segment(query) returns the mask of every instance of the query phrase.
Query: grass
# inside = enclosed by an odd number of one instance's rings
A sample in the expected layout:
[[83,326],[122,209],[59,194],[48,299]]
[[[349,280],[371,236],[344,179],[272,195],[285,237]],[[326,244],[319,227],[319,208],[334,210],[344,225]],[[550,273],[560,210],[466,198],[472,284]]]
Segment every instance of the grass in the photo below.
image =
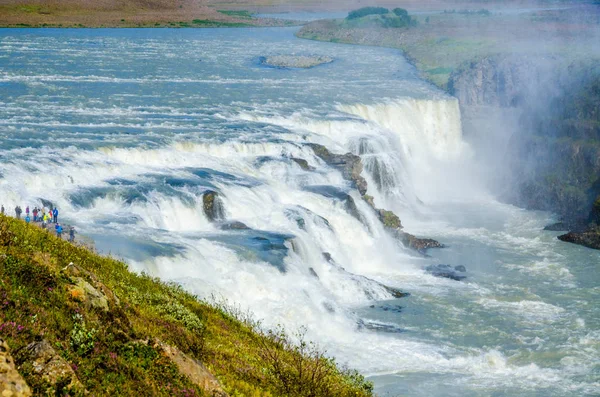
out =
[[[179,286],[162,282],[146,275],[133,274],[123,262],[100,256],[84,248],[75,246],[23,221],[0,215],[0,334],[15,352],[21,373],[36,395],[46,395],[49,384],[36,374],[31,364],[21,358],[18,351],[32,342],[46,339],[71,366],[86,390],[92,395],[140,396],[145,395],[180,396],[203,396],[205,392],[180,373],[176,367],[153,341],[160,340],[203,362],[231,396],[372,396],[372,385],[356,372],[338,367],[334,361],[300,336],[300,343],[295,343],[282,331],[265,331],[250,317],[226,305],[202,301],[186,292]],[[110,302],[108,312],[85,304],[74,285],[76,280],[63,270],[72,261],[90,284],[103,285]],[[83,395],[81,390],[68,391],[60,381],[52,395]]]
[[254,25],[246,23],[240,22],[225,22],[199,19],[195,19],[191,22],[191,26],[198,27],[198,26],[207,27],[228,27],[232,28],[247,27],[253,27]]
[[219,13],[233,17],[244,19],[250,19],[254,16],[249,11],[245,10],[218,10]]

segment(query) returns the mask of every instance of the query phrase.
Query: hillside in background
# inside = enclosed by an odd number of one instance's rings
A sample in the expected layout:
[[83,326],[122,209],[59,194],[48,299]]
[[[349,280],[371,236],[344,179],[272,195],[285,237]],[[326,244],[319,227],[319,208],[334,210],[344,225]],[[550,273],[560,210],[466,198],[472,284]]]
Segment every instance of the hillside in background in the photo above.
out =
[[[389,8],[402,7],[411,11],[422,10],[469,9],[483,4],[490,9],[501,9],[509,4],[527,8],[540,4],[550,4],[546,1],[524,1],[520,0],[497,3],[470,1],[429,0],[425,1],[410,0],[398,1],[386,0],[382,1],[368,0],[327,1],[307,0],[120,0],[0,0],[0,26],[19,27],[236,27],[259,26],[286,26],[295,22],[260,18],[253,18],[251,14],[262,13],[349,11],[355,8],[367,6],[381,6]],[[559,5],[570,1],[560,1]]]

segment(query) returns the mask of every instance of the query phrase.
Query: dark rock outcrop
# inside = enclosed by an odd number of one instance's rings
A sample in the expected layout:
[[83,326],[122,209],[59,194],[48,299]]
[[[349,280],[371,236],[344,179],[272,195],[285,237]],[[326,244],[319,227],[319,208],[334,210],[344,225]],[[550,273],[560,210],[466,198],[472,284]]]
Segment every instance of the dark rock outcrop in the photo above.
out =
[[203,209],[205,214],[209,221],[213,222],[220,220],[224,218],[224,210],[223,205],[221,201],[217,192],[213,191],[206,191],[203,196]]
[[291,68],[301,68],[305,69],[333,62],[333,58],[328,56],[312,55],[272,55],[274,56],[260,57],[259,62],[264,65],[273,67],[286,69]]
[[381,222],[383,223],[386,228],[397,229],[402,229],[401,221],[397,215],[391,211],[381,209],[377,209],[377,213]]
[[241,222],[237,221],[227,221],[229,222],[224,222],[218,225],[221,230],[247,230],[251,229],[248,226]]
[[483,106],[512,107],[521,105],[528,94],[528,88],[536,86],[541,83],[545,75],[539,68],[540,63],[535,60],[521,56],[489,56],[463,66],[451,74],[448,83],[448,92],[457,98],[462,106]]
[[347,212],[355,218],[362,222],[363,220],[361,215],[354,200],[351,195],[343,190],[333,186],[325,185],[317,185],[315,186],[306,186],[304,190],[319,194],[323,196],[337,200],[342,202]]
[[403,292],[398,289],[384,285],[381,285],[395,298],[402,298],[406,297],[411,295],[408,293]]
[[559,240],[585,246],[586,247],[596,249],[600,249],[600,227],[591,227],[585,231],[579,232],[570,232],[566,234],[558,236]]
[[316,155],[329,165],[337,169],[341,172],[345,179],[351,181],[353,185],[360,193],[362,195],[366,194],[367,188],[367,182],[361,175],[363,168],[362,162],[359,156],[349,153],[341,155],[330,152],[325,146],[311,143],[307,145],[310,146]]
[[444,245],[435,240],[426,238],[418,238],[411,234],[401,231],[397,231],[395,234],[398,239],[407,247],[417,251],[425,256],[427,250],[431,248],[444,248]]
[[300,168],[306,171],[313,171],[314,169],[314,167],[312,167],[308,164],[307,160],[299,158],[291,157],[290,160],[291,160],[300,166]]
[[464,266],[460,265],[453,267],[451,265],[443,264],[436,265],[430,265],[425,268],[426,271],[434,276],[442,278],[446,278],[458,281],[460,281],[466,278],[466,269]]
[[[350,180],[359,191],[365,201],[371,206],[386,229],[392,233],[397,238],[407,247],[424,254],[427,249],[432,248],[441,248],[444,246],[437,241],[430,239],[424,239],[418,238],[401,230],[403,227],[400,219],[394,212],[376,207],[372,196],[367,195],[367,181],[360,175],[363,168],[362,162],[360,157],[351,153],[347,153],[343,155],[332,154],[326,147],[316,144],[309,144],[317,156],[330,165],[340,170],[345,179]],[[346,208],[350,214],[362,221],[360,214],[352,197],[346,194],[345,195]]]
[[[562,240],[593,246],[595,233],[593,226],[600,223],[600,204],[597,211],[589,212],[600,192],[600,109],[600,69],[596,59],[572,62],[558,57],[538,57],[518,55],[497,55],[483,58],[464,65],[451,74],[448,84],[448,91],[458,98],[464,114],[478,114],[478,108],[485,107],[485,113],[489,115],[492,109],[516,109],[519,116],[501,128],[505,136],[510,136],[506,154],[500,158],[498,166],[506,171],[501,185],[514,187],[501,192],[504,199],[524,208],[554,212],[559,215],[561,223],[547,226],[545,230],[559,231],[568,230],[574,232],[561,236]],[[485,124],[466,127],[465,134],[475,134],[489,123],[486,117],[478,116]]]

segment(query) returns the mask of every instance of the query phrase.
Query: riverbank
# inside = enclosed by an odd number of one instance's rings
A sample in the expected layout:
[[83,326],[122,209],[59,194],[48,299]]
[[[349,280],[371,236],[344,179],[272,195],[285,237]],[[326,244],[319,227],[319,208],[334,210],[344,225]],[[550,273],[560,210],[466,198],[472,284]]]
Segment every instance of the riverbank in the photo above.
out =
[[232,10],[226,5],[222,8],[215,5],[210,6],[187,0],[172,2],[157,0],[149,1],[141,4],[137,2],[120,2],[108,0],[96,3],[91,3],[84,0],[79,1],[59,2],[14,1],[9,0],[0,3],[0,27],[59,28],[180,28],[193,27],[197,28],[208,27],[270,27],[293,26],[300,23],[292,20],[281,20],[269,18],[257,18],[247,10],[237,9]]
[[417,26],[407,28],[359,27],[345,23],[344,20],[325,20],[313,22],[302,27],[297,36],[301,38],[342,43],[388,47],[401,49],[407,58],[415,65],[424,78],[446,91],[451,74],[458,71],[468,64],[489,56],[503,54],[551,57],[557,55],[571,59],[577,59],[594,52],[596,42],[594,38],[600,30],[596,20],[595,6],[583,6],[578,8],[563,9],[559,10],[533,9],[520,13],[503,12],[499,10],[459,11],[454,10],[411,15],[417,20]]
[[12,354],[2,350],[14,362],[9,383],[0,373],[0,387],[22,396],[47,394],[75,396],[93,394],[139,395],[141,390],[151,390],[152,395],[220,396],[235,395],[305,395],[310,392],[320,396],[371,396],[372,386],[357,373],[340,369],[312,345],[295,345],[282,331],[266,332],[248,316],[225,305],[200,301],[180,287],[130,272],[127,265],[111,258],[101,257],[85,248],[76,246],[21,220],[0,216],[0,293],[2,297],[0,316],[0,339],[6,342]]

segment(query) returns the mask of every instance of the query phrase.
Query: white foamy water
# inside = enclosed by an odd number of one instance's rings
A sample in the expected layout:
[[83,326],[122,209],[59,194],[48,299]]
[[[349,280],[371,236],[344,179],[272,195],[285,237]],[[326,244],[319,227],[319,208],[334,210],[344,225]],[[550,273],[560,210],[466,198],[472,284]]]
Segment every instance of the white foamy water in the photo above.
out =
[[[419,79],[397,51],[299,41],[290,29],[216,30],[133,30],[3,30],[0,40],[0,70],[0,202],[8,209],[50,201],[83,233],[93,237],[100,249],[122,256],[133,269],[181,283],[187,290],[205,297],[215,293],[249,310],[271,327],[283,323],[290,331],[306,325],[309,336],[342,362],[369,374],[379,395],[534,396],[598,395],[599,326],[597,252],[559,242],[553,233],[540,232],[549,215],[529,212],[497,202],[486,190],[473,155],[477,149],[463,140],[459,104]],[[339,171],[317,157],[307,143],[323,144],[336,154],[354,153],[362,157],[369,192],[379,207],[394,210],[410,233],[438,239],[449,247],[424,257],[407,250],[384,229],[373,211]],[[292,45],[296,53],[332,55],[334,63],[307,70],[261,68],[257,57],[288,52]],[[202,198],[208,190],[219,193],[224,221],[244,222],[248,230],[224,230],[204,216]],[[422,269],[430,264],[466,265],[468,278],[461,282],[433,277]],[[412,293],[411,297],[395,299],[386,286]],[[306,159],[310,169],[304,169],[292,159]]]

